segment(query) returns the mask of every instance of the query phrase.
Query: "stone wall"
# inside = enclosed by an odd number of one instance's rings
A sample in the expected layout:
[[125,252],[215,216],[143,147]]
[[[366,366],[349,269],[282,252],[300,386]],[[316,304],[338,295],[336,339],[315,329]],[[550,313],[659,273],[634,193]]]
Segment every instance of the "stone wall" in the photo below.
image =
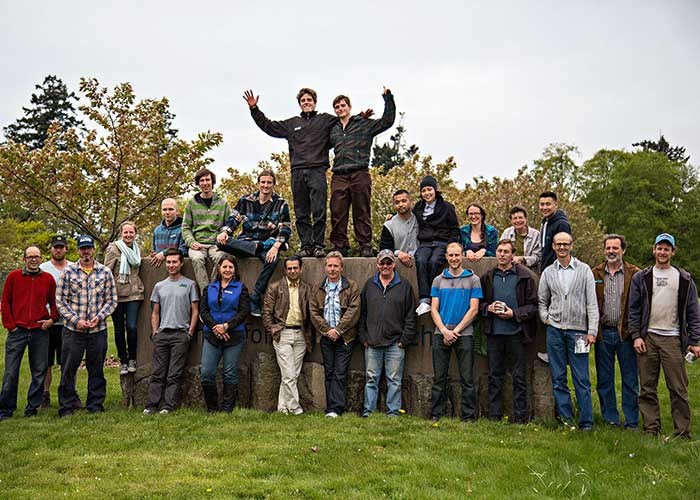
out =
[[[270,336],[264,333],[260,319],[250,317],[247,323],[247,341],[242,355],[239,373],[239,404],[265,411],[275,411],[280,377]],[[428,417],[430,413],[431,388],[433,377],[430,339],[434,328],[429,313],[418,319],[418,344],[407,348],[403,387],[403,406],[408,413]],[[145,302],[139,313],[137,373],[121,377],[125,405],[144,406],[151,369],[152,345],[150,339],[150,304]],[[554,417],[554,405],[548,366],[537,359],[537,351],[544,351],[544,334],[540,332],[535,343],[528,347],[529,406],[532,417],[538,420]],[[313,352],[306,354],[299,384],[301,402],[305,411],[323,411],[325,403],[324,375],[319,344],[314,344]],[[182,400],[183,404],[204,407],[198,377],[202,340],[200,331],[191,344],[188,365],[184,378]],[[356,345],[348,375],[347,411],[360,412],[362,407],[364,380],[364,353],[361,345]],[[474,374],[480,413],[483,417],[488,414],[488,360],[483,356],[475,355]],[[344,274],[361,285],[376,272],[376,260],[368,258],[349,258],[345,260]],[[459,379],[453,354],[450,370],[449,385],[449,401],[446,414],[458,416],[460,392]],[[241,278],[250,291],[261,268],[261,262],[256,259],[239,260]],[[165,268],[154,268],[144,261],[141,271],[147,299],[155,283],[167,276]],[[324,275],[323,259],[305,258],[303,268],[304,278],[311,283],[320,283]],[[473,269],[478,276],[495,266],[495,259],[487,258],[477,263],[468,263],[465,259],[465,266]],[[415,272],[398,263],[397,270],[403,278],[408,279],[417,291]],[[511,389],[509,375],[506,382],[506,413],[511,413]],[[182,273],[193,278],[191,263],[187,259]],[[276,280],[283,276],[283,263],[279,263],[272,279]],[[381,390],[380,409],[384,404],[384,389]]]

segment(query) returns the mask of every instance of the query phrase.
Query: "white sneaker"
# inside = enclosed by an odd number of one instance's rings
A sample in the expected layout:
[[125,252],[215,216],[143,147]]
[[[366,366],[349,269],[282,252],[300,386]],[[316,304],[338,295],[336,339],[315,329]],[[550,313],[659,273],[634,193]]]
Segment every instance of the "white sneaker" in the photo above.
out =
[[538,359],[547,364],[549,364],[549,358],[547,353],[545,352],[538,352],[537,355]]
[[150,408],[145,408],[143,412],[143,415],[146,416],[154,414],[156,410],[154,410]]
[[431,308],[430,304],[424,303],[426,302],[421,302],[417,308],[416,309],[416,313],[419,317],[425,314],[430,312]]
[[331,412],[333,411],[326,413],[325,416],[331,418],[338,418],[339,415],[335,412]]
[[166,409],[162,409],[159,413],[159,414],[163,415],[167,415],[171,412],[170,411]]
[[123,363],[120,366],[120,375],[124,375],[128,374],[128,365]]
[[135,373],[136,371],[136,361],[134,360],[129,360],[128,362],[127,369],[129,373]]

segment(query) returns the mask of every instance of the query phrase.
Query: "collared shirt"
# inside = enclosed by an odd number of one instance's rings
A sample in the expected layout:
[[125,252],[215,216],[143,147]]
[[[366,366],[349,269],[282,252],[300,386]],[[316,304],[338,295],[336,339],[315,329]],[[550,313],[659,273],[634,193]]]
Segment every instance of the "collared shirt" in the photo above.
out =
[[426,204],[423,211],[423,217],[426,218],[434,213],[437,199],[431,203],[430,204],[426,203]]
[[561,285],[564,292],[565,296],[569,293],[575,277],[575,260],[572,258],[567,266],[562,266],[559,260],[555,260],[554,264],[557,271],[557,278]]
[[618,322],[622,312],[621,307],[622,296],[624,288],[624,270],[623,266],[613,273],[609,273],[608,264],[605,265],[604,288],[604,295],[602,317],[602,325],[609,327],[617,327]]
[[56,303],[58,311],[63,318],[68,329],[78,331],[77,324],[79,320],[88,320],[98,317],[98,325],[88,330],[89,334],[107,329],[106,319],[117,307],[117,295],[115,282],[111,270],[105,266],[96,262],[89,274],[80,267],[80,263],[68,265],[59,280],[56,290]]
[[285,323],[285,326],[302,326],[302,315],[299,298],[299,280],[294,282],[286,278],[289,291],[289,308]]
[[324,286],[326,293],[324,305],[324,318],[331,328],[336,328],[341,318],[341,308],[339,298],[339,292],[340,294],[342,280],[339,280],[335,283],[330,282],[327,277]]

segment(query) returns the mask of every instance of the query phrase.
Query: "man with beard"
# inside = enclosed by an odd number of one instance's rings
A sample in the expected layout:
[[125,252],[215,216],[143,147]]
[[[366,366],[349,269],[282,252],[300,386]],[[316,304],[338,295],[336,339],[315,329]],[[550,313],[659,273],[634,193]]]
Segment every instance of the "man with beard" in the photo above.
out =
[[624,235],[610,234],[604,237],[605,262],[593,268],[600,319],[597,340],[595,346],[595,361],[597,377],[597,389],[603,418],[608,424],[620,426],[620,417],[617,407],[615,388],[615,356],[619,363],[622,385],[622,409],[625,419],[624,428],[637,429],[639,416],[637,401],[639,389],[636,356],[629,330],[627,305],[632,277],[639,271],[638,267],[623,260],[627,245]]
[[77,245],[80,258],[78,262],[67,266],[60,278],[56,290],[56,306],[64,321],[62,344],[63,351],[61,380],[58,391],[60,417],[72,415],[78,398],[76,390],[76,377],[77,371],[84,357],[88,375],[88,391],[86,405],[87,410],[92,413],[103,412],[106,393],[106,381],[103,368],[107,347],[107,329],[106,318],[112,314],[117,306],[117,295],[116,286],[111,270],[94,259],[95,246],[93,236],[83,235],[78,238]]
[[418,244],[417,236],[418,234],[418,223],[416,217],[412,211],[412,204],[409,192],[404,189],[399,189],[394,194],[392,198],[392,203],[397,213],[384,223],[381,233],[380,246],[380,250],[386,249],[391,250],[396,258],[406,267],[414,267],[414,257]]

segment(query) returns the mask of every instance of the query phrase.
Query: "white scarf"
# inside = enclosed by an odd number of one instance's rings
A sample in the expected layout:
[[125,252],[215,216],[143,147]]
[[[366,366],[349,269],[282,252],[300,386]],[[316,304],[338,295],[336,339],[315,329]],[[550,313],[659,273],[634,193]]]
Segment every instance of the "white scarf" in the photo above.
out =
[[130,282],[130,278],[131,266],[139,267],[141,263],[140,251],[138,246],[135,241],[130,248],[122,239],[114,242],[121,252],[118,282],[124,284]]

